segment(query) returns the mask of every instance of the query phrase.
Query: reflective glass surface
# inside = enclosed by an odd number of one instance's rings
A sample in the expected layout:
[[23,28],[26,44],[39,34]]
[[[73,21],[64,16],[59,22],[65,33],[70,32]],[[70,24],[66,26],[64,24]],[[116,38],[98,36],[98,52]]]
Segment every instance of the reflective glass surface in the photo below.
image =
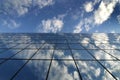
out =
[[0,80],[120,80],[120,34],[106,34],[102,33],[86,34],[82,34],[62,33],[55,34],[49,33],[31,33],[33,34],[27,33],[13,33],[7,34],[9,33],[3,34],[1,32],[0,37]]

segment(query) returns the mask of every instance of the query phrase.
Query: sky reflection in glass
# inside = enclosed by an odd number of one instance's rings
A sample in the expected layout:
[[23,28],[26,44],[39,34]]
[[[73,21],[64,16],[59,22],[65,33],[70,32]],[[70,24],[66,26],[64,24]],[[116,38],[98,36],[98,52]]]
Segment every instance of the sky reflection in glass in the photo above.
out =
[[[49,34],[45,33],[37,34],[35,33],[31,34],[27,33],[22,34],[22,33],[17,34],[13,33],[14,34],[0,34],[0,79],[3,80],[54,80],[107,80],[105,79],[114,80],[120,80],[119,73],[120,75],[120,52],[119,47],[120,43],[119,34],[106,34],[102,33],[96,34],[97,33],[91,34],[67,34],[69,33],[63,34]],[[114,38],[116,39],[110,39],[112,38],[110,37]]]

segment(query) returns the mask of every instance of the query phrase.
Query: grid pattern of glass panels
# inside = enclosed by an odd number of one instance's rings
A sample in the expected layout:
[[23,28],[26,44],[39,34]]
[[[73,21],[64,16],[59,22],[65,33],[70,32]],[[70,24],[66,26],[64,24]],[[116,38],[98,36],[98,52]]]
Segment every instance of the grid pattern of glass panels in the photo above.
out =
[[107,34],[101,33],[95,34],[97,33],[91,34],[79,34],[61,33],[57,34],[47,33],[34,33],[30,34],[30,33],[27,34],[23,33],[19,34],[12,33],[10,34],[0,34],[0,80],[120,80],[120,34]]

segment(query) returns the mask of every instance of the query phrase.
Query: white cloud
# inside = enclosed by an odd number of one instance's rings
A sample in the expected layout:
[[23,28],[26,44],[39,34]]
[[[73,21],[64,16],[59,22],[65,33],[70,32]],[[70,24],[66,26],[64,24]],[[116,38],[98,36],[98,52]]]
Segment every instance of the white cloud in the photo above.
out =
[[81,21],[77,26],[76,25],[74,30],[73,33],[78,33],[82,31],[83,27],[82,28],[83,23]]
[[2,25],[11,29],[14,29],[20,27],[20,23],[18,23],[15,21],[11,19],[7,20],[4,20]]
[[40,24],[37,29],[38,29],[39,32],[46,32],[44,33],[48,32],[52,32],[55,33],[61,31],[62,28],[64,24],[62,19],[54,17],[53,19],[43,20],[41,24],[40,22]]
[[28,12],[28,8],[32,2],[30,1],[32,0],[5,0],[1,3],[3,6],[1,8],[4,14],[9,15],[15,15],[19,16],[24,14]]
[[92,39],[95,40],[95,44],[98,45],[97,43],[109,43],[109,38],[107,34],[103,33],[95,33],[93,34],[92,35]]
[[15,16],[20,16],[25,14],[28,13],[29,9],[32,7],[37,6],[41,9],[42,8],[53,4],[55,2],[52,0],[3,0],[5,1],[2,0],[0,5],[2,5],[2,7],[0,7],[1,11],[0,12],[7,15],[15,15],[13,16],[17,15]]
[[86,38],[82,38],[84,39],[80,42],[83,43],[89,44],[90,40],[91,39],[84,37]]
[[[98,9],[93,12],[94,14],[88,17],[83,18],[83,16],[80,20],[80,21],[75,27],[73,31],[75,33],[79,33],[83,30],[86,30],[88,33],[88,31],[96,26],[98,26],[110,18],[110,17],[113,12],[116,5],[118,1],[119,0],[103,0],[102,2],[101,0],[100,6],[99,4]],[[100,2],[100,0],[96,0],[92,3],[93,2],[88,2],[84,4],[84,8],[86,12],[90,12],[93,11],[94,8],[92,8],[96,5],[98,5],[96,4]],[[119,19],[119,15],[117,18]]]
[[54,4],[54,1],[52,0],[32,0],[34,1],[34,5],[38,5],[41,9],[42,8],[46,6],[48,6]]
[[114,10],[114,8],[117,2],[117,0],[112,0],[108,1],[104,0],[103,2],[102,0],[98,9],[98,11],[97,9],[94,13],[94,16],[95,24],[97,24],[97,25],[101,24],[110,18],[110,17]]
[[94,8],[93,9],[94,6],[92,2],[86,2],[88,3],[84,4],[84,8],[86,12],[92,12]]
[[76,25],[74,31],[73,29],[73,33],[80,33],[84,28],[87,32],[88,31],[92,28],[90,27],[94,27],[90,25],[92,25],[92,21],[93,21],[92,17],[89,18],[86,18],[80,21],[78,25]]

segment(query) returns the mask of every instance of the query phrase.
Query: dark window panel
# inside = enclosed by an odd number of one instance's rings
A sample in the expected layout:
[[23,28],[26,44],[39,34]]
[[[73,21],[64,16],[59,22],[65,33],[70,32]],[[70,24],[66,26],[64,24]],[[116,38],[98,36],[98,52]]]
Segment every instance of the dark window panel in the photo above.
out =
[[10,79],[15,73],[26,61],[20,60],[21,61],[15,60],[10,60],[5,63],[1,65],[0,66],[0,79],[3,80],[10,80]]
[[69,49],[68,45],[66,44],[56,44],[56,49]]
[[70,48],[73,49],[84,49],[79,43],[77,44],[69,44]]
[[15,75],[17,76],[12,80],[45,80],[48,70],[50,62],[51,61],[37,60],[30,60],[25,66],[18,74],[19,75]]
[[18,54],[11,58],[23,59],[28,59],[38,50],[36,49],[32,50],[24,50],[18,53]]
[[39,50],[37,53],[32,59],[51,59],[53,54],[53,50],[49,50],[45,49],[47,50]]
[[93,60],[95,59],[85,50],[72,50],[72,52],[74,59],[78,59],[83,60],[81,59],[86,60],[90,60],[88,59]]
[[12,56],[22,50],[20,49],[12,49],[8,50],[2,53],[0,53],[0,58],[8,58]]

